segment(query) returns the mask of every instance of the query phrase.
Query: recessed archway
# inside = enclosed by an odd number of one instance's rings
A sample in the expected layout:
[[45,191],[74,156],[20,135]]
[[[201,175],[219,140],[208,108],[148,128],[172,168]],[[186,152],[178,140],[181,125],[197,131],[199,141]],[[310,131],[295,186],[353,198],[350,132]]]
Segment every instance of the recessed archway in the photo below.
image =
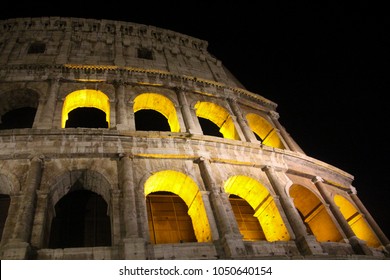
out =
[[38,93],[32,90],[28,89],[17,89],[0,94],[0,129],[9,129],[28,128],[32,128],[34,123],[35,118],[39,102],[39,97]]
[[248,123],[249,126],[256,136],[256,138],[260,140],[264,145],[282,149],[286,149],[285,148],[274,127],[266,120],[262,117],[258,115],[253,113],[250,113],[246,115],[246,116]]
[[148,195],[147,194],[146,201],[148,216],[149,233],[151,239],[151,243],[155,244],[170,243],[197,242],[192,224],[191,218],[188,214],[188,208],[184,201],[179,196],[169,192],[155,192]]
[[102,197],[94,192],[84,189],[76,183],[69,192],[59,200],[55,207],[56,216],[52,220],[49,244],[49,248],[61,248],[84,247],[111,246],[111,238],[110,219],[107,213],[107,204]]
[[[151,93],[144,93],[137,96],[134,100],[134,105],[133,110],[135,114],[141,110],[153,110],[158,112],[166,118],[170,128],[170,131],[175,132],[180,132],[180,127],[174,103],[169,99],[161,94]],[[146,117],[145,121],[149,121]]]
[[231,195],[235,195],[245,200],[252,208],[254,212],[254,216],[258,219],[267,241],[286,241],[290,239],[290,236],[276,205],[268,190],[260,183],[256,180],[250,177],[242,175],[231,176],[225,183],[224,186],[225,191]]
[[342,236],[340,233],[331,217],[327,211],[325,206],[320,200],[312,191],[305,187],[295,184],[290,187],[289,192],[290,195],[293,200],[295,206],[300,213],[304,223],[306,224],[310,231],[316,238],[320,242],[326,242],[330,241],[334,242],[338,242],[342,240]]
[[[214,103],[208,102],[202,102],[200,101],[195,104],[196,115],[200,118],[204,118],[212,122],[219,128],[219,132],[223,135],[223,137],[228,139],[241,140],[236,129],[232,118],[229,114],[227,110],[220,106]],[[206,134],[208,128],[202,127],[203,133]],[[213,132],[212,136],[215,136]],[[200,122],[201,126],[203,124]]]
[[354,205],[341,195],[335,195],[334,200],[336,204],[339,208],[342,214],[347,221],[356,236],[362,240],[366,241],[368,246],[373,247],[377,247],[381,245],[380,242],[365,220],[362,214],[361,215]]
[[211,229],[208,220],[207,215],[201,194],[197,185],[190,177],[180,172],[172,170],[163,170],[155,173],[148,178],[145,183],[144,186],[145,197],[152,193],[159,192],[170,192],[180,197],[184,201],[188,208],[188,214],[191,218],[192,224],[197,242],[212,242]]
[[110,127],[110,109],[109,98],[102,92],[97,90],[87,89],[75,91],[66,96],[63,106],[62,113],[62,120],[61,127],[64,128],[66,127],[66,124],[69,118],[69,113],[74,110],[78,108],[83,108],[85,107],[90,108],[94,108],[100,110],[104,112],[106,117],[107,127]]

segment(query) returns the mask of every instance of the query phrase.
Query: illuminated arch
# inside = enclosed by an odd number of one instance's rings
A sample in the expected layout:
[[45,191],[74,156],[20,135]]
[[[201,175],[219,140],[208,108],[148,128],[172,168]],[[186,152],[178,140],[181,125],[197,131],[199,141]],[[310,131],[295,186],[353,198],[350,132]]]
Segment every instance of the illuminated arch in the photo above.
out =
[[224,186],[225,191],[230,194],[236,195],[246,200],[255,212],[254,216],[257,217],[262,228],[267,241],[286,241],[290,239],[289,234],[275,203],[272,197],[268,191],[264,186],[254,179],[243,175],[231,176],[225,183]]
[[219,131],[222,133],[223,137],[229,139],[240,140],[239,136],[236,129],[232,118],[229,114],[226,109],[216,104],[209,102],[204,102],[198,101],[195,105],[196,115],[199,117],[210,120],[212,122],[217,125],[220,129]]
[[108,124],[108,127],[110,127],[110,108],[109,99],[107,95],[100,91],[89,89],[84,89],[75,91],[67,95],[65,99],[62,111],[62,120],[61,127],[65,129],[66,122],[68,119],[68,113],[77,108],[83,107],[87,107],[96,108],[102,110],[106,115],[106,120]]
[[334,242],[338,242],[342,240],[342,236],[333,221],[331,217],[327,211],[324,205],[314,193],[308,189],[302,186],[294,184],[289,188],[289,193],[293,200],[295,206],[300,213],[304,222],[319,242],[326,242],[330,241]]
[[273,147],[282,149],[286,149],[285,148],[274,127],[266,120],[262,117],[258,115],[253,113],[250,113],[246,115],[246,116],[248,123],[248,124],[251,129],[261,140],[262,144]]
[[335,195],[334,200],[336,204],[339,208],[342,214],[347,221],[353,231],[358,238],[366,241],[368,246],[373,247],[377,247],[381,245],[380,242],[376,236],[367,223],[364,218],[354,206],[354,205],[341,195]]
[[157,111],[166,117],[168,121],[170,128],[172,132],[180,132],[180,127],[176,111],[174,104],[171,100],[164,96],[160,94],[152,93],[144,93],[137,96],[134,100],[134,105],[133,109],[135,113],[140,110],[148,109]]
[[202,197],[198,187],[194,181],[188,176],[180,172],[169,170],[159,171],[148,178],[144,186],[145,197],[152,192],[170,192],[176,194],[184,201],[188,208],[188,213],[191,218],[196,238],[198,242],[211,242],[212,238],[211,231]]

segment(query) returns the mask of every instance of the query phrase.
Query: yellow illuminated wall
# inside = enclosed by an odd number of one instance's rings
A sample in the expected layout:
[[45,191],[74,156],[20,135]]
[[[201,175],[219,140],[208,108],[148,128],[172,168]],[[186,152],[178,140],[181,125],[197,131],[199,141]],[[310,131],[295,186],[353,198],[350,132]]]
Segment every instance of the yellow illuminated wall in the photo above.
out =
[[289,191],[290,195],[293,199],[294,204],[298,211],[302,214],[304,222],[308,225],[311,231],[319,242],[325,242],[330,241],[337,242],[342,240],[342,236],[333,221],[331,217],[328,213],[324,205],[314,193],[308,189],[302,186],[298,185],[291,186]]
[[134,113],[140,110],[146,110],[144,109],[154,110],[160,113],[166,117],[168,121],[170,128],[172,132],[180,132],[180,127],[175,107],[172,101],[166,97],[160,94],[152,93],[143,93],[135,98],[134,103],[134,109],[133,107]]
[[222,107],[216,104],[209,102],[202,102],[198,101],[195,106],[196,114],[199,117],[209,120],[218,126],[223,137],[229,139],[240,140],[239,136],[236,129],[232,118],[227,111]]
[[87,89],[75,91],[66,96],[63,106],[62,113],[62,120],[61,127],[65,129],[66,122],[68,119],[68,113],[77,108],[88,107],[96,108],[102,110],[106,115],[106,120],[108,124],[108,127],[110,127],[110,109],[109,98],[102,92],[97,90]]
[[202,197],[198,187],[194,181],[188,176],[180,172],[169,170],[163,170],[155,173],[146,180],[144,187],[145,197],[151,193],[154,192],[164,191],[173,193],[179,196],[186,204],[188,208],[188,213],[191,218],[196,238],[198,242],[211,242],[212,240],[211,231]]
[[246,116],[248,123],[249,126],[253,132],[259,136],[261,140],[264,145],[282,149],[286,149],[285,148],[274,127],[266,120],[262,117],[258,115],[253,113],[250,113],[246,115]]
[[340,195],[335,195],[334,200],[336,204],[339,208],[342,214],[347,221],[353,231],[358,238],[367,242],[367,245],[373,247],[377,247],[381,245],[378,239],[367,223],[364,218],[354,206],[354,205],[345,198]]
[[267,241],[286,241],[290,239],[289,234],[275,203],[272,197],[266,188],[256,180],[251,177],[240,175],[230,177],[225,183],[224,188],[226,192],[240,197],[246,200],[253,209],[255,213],[254,216],[257,217],[262,228]]

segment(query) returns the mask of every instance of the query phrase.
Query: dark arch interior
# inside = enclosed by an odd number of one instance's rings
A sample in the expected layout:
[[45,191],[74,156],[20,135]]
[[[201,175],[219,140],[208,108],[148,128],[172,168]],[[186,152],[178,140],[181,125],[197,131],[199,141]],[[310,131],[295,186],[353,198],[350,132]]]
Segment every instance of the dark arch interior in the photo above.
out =
[[2,235],[7,217],[8,215],[8,211],[10,203],[10,195],[0,194],[0,241],[2,236]]
[[28,128],[32,128],[36,112],[36,108],[30,107],[24,107],[20,108],[9,111],[2,116],[1,117],[0,129],[9,129]]
[[254,134],[257,140],[261,142],[264,140],[262,139],[261,138],[258,134],[254,132]]
[[167,118],[162,114],[159,112],[155,110],[147,109],[141,109],[143,110],[139,110],[134,114],[135,116],[135,120],[136,130],[143,131],[171,131]]
[[86,128],[108,128],[108,124],[106,120],[106,113],[99,109],[91,107],[79,107],[69,112],[68,116],[68,120],[66,121],[65,128],[75,128],[79,127]]
[[204,135],[214,136],[223,138],[223,134],[219,131],[220,129],[215,123],[205,118],[199,117],[198,118],[199,122]]
[[59,200],[55,207],[56,216],[52,220],[51,230],[49,244],[49,248],[91,247],[100,246],[111,246],[111,234],[110,219],[107,213],[107,204],[101,196],[91,191],[85,190],[76,190],[69,193]]

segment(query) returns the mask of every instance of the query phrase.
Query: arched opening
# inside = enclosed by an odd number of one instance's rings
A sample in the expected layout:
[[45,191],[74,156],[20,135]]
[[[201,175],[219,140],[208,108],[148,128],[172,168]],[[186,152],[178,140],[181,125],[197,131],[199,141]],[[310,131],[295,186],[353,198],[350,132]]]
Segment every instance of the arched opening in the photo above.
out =
[[354,205],[345,198],[340,195],[335,195],[334,200],[336,204],[339,208],[342,214],[347,221],[353,231],[358,238],[367,242],[367,245],[371,247],[379,247],[381,244],[377,237],[368,224],[365,220],[362,214],[361,215]]
[[36,112],[36,108],[28,107],[22,107],[24,108],[20,108],[12,110],[4,114],[1,118],[0,129],[9,129],[28,128],[32,128]]
[[196,183],[188,176],[180,172],[169,170],[163,170],[155,173],[147,179],[144,186],[145,188],[145,197],[152,193],[161,192],[168,192],[176,195],[184,201],[188,210],[188,214],[191,219],[192,226],[197,242],[211,242],[212,240],[211,231],[203,201],[202,196]]
[[0,194],[0,240],[1,240],[7,217],[8,217],[8,212],[10,204],[10,195]]
[[164,115],[155,110],[143,109],[144,110],[140,110],[135,113],[135,120],[136,130],[139,131],[171,131],[168,121]]
[[199,119],[202,118],[208,120],[217,126],[219,131],[223,136],[225,138],[230,139],[241,140],[236,129],[232,118],[229,114],[227,110],[220,106],[216,104],[209,102],[202,102],[198,101],[195,105],[196,114],[199,120],[202,129],[204,134],[208,131],[207,127],[202,127],[203,120]]
[[342,240],[342,236],[333,221],[331,217],[327,211],[325,206],[315,194],[307,188],[295,184],[290,187],[289,192],[290,195],[293,200],[294,204],[301,216],[303,221],[308,228],[308,234],[312,233],[316,238],[320,242],[338,242]]
[[214,136],[217,137],[223,138],[223,134],[221,133],[219,128],[216,124],[209,120],[201,117],[198,117],[199,122],[204,135]]
[[75,128],[79,127],[86,128],[108,128],[108,123],[106,120],[106,114],[102,110],[94,108],[86,107],[77,108],[69,112],[68,116],[68,120],[66,121],[65,128]]
[[111,236],[110,219],[107,213],[107,204],[101,196],[91,191],[79,188],[71,191],[59,200],[55,207],[55,216],[52,221],[49,244],[49,248],[61,248],[84,247],[111,246]]
[[266,120],[262,117],[258,115],[253,113],[250,113],[246,115],[246,116],[248,123],[249,126],[254,133],[257,139],[264,145],[282,149],[286,149],[285,148],[274,127]]
[[[105,94],[100,91],[88,89],[82,89],[84,90],[79,90],[71,93],[66,96],[63,107],[62,112],[62,128],[65,128],[69,117],[69,113],[78,108],[94,108],[104,112],[105,114],[105,118],[107,125],[105,126],[110,127],[110,109],[109,98]],[[81,109],[81,112],[84,112],[82,116],[83,118],[87,113]],[[81,122],[83,120],[77,120]]]
[[[180,127],[174,103],[169,99],[161,94],[151,93],[144,93],[137,96],[134,100],[134,105],[133,110],[135,115],[136,121],[136,126],[138,122],[138,127],[144,125],[149,125],[153,126],[153,130],[156,127],[157,123],[163,120],[160,115],[150,112],[152,110],[157,112],[164,116],[168,123],[169,127],[168,131],[175,132],[180,132]],[[163,124],[163,126],[155,130],[163,132],[166,128],[166,124]],[[140,111],[145,111],[140,114],[137,113]],[[156,122],[156,124],[150,124],[150,122]]]
[[230,195],[229,198],[235,217],[239,227],[240,232],[243,236],[243,240],[251,241],[262,240],[266,240],[263,230],[260,224],[258,219],[254,216],[255,212],[253,208],[249,205],[249,203],[240,197],[235,195]]
[[156,192],[149,194],[146,198],[148,216],[148,221],[150,237],[153,244],[174,243],[195,242],[197,241],[194,232],[191,219],[188,213],[188,208],[184,201],[178,196],[169,192]]
[[7,129],[29,128],[33,128],[34,121],[36,114],[39,101],[39,95],[34,91],[27,89],[19,89],[0,94],[0,130]]
[[266,240],[271,242],[276,241],[285,241],[290,240],[290,236],[273,198],[264,186],[256,180],[250,177],[242,175],[231,176],[225,183],[224,186],[225,191],[230,194],[230,196],[234,195],[239,197],[246,201],[254,211],[253,215],[258,221],[261,226],[263,233],[257,233],[259,237],[264,234]]

